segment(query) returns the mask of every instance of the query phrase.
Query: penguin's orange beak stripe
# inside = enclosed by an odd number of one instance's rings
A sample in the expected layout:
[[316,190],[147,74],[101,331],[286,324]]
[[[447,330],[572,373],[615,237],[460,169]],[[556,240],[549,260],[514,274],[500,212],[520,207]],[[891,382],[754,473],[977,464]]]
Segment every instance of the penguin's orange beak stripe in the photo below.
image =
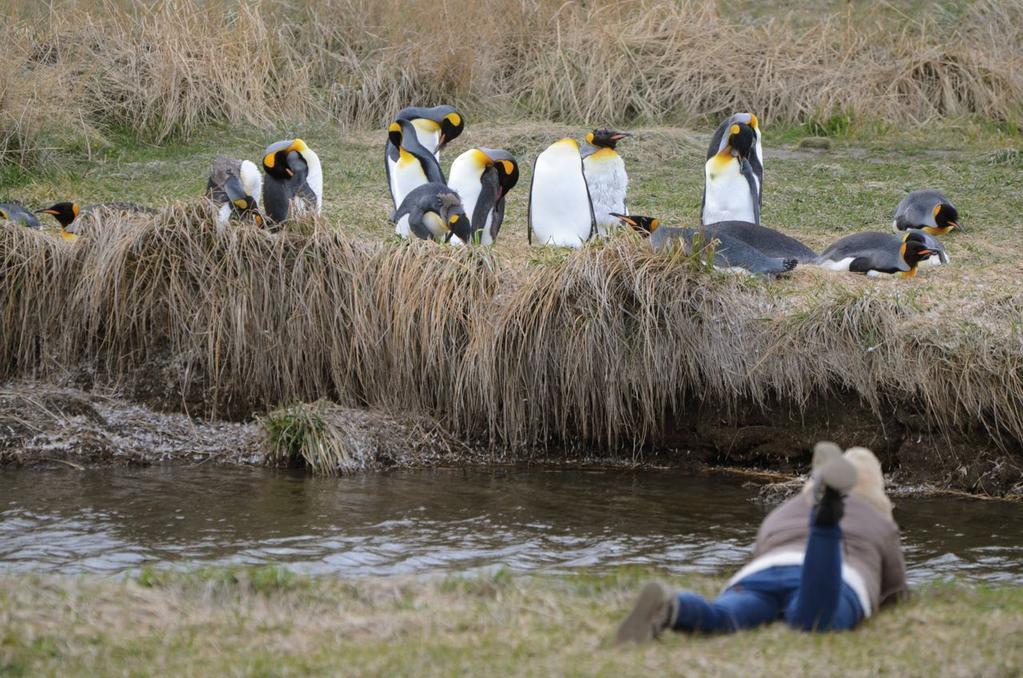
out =
[[620,220],[633,226],[637,225],[636,221],[628,216],[615,213],[610,213],[614,216]]

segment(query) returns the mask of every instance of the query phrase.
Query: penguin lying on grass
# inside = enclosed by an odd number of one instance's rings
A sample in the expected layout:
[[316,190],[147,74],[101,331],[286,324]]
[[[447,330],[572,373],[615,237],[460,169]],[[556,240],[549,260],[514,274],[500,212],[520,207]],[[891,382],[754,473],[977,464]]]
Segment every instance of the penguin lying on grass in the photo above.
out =
[[[517,184],[519,173],[517,162],[511,154],[502,149],[474,148],[459,155],[452,164],[447,184],[461,198],[464,210],[470,216],[473,238],[483,245],[491,245],[496,239],[504,218],[505,196]],[[455,234],[450,241],[453,245],[465,242]]]
[[903,231],[910,229],[919,229],[931,235],[945,234],[954,229],[961,229],[958,220],[959,216],[956,208],[940,191],[931,189],[913,191],[902,199],[896,209],[892,225],[894,231]]
[[705,165],[705,185],[702,209],[702,223],[707,224],[725,221],[743,221],[759,224],[762,199],[763,166],[759,127],[755,116],[748,114],[737,114],[728,120],[717,130],[712,138]]
[[257,225],[263,225],[263,218],[259,210],[259,204],[262,200],[263,179],[257,167],[250,161],[221,156],[216,159],[210,169],[205,195],[218,206],[217,224],[222,226],[227,224],[232,214],[243,220],[253,219]]
[[910,230],[902,236],[876,232],[856,233],[840,239],[829,247],[818,257],[816,264],[829,270],[863,273],[869,276],[877,276],[883,274],[894,274],[903,277],[914,277],[919,264],[930,257],[946,258],[942,247],[935,238],[919,230]]
[[396,230],[407,232],[421,239],[448,241],[454,234],[465,242],[472,241],[472,227],[457,193],[443,183],[431,182],[418,187],[409,193],[391,218],[397,225]]
[[799,264],[795,258],[770,257],[742,241],[722,233],[714,235],[702,229],[660,227],[659,220],[648,216],[631,216],[617,214],[613,215],[624,223],[629,225],[642,234],[649,235],[650,245],[656,252],[682,243],[686,252],[691,254],[694,246],[694,241],[698,236],[703,247],[713,244],[714,267],[719,270],[733,271],[740,270],[771,278],[794,269]]
[[80,233],[72,228],[79,218],[85,217],[100,210],[133,214],[154,214],[155,210],[138,204],[118,201],[82,206],[73,201],[66,201],[57,203],[47,208],[37,211],[37,213],[48,214],[55,217],[61,227],[61,236],[66,240],[73,241],[79,237]]
[[579,145],[574,139],[566,138],[556,142],[543,151],[535,161],[529,199],[527,237],[530,244],[550,245],[579,248],[596,233],[594,209],[583,168],[583,162]]
[[596,129],[586,135],[581,151],[583,159],[583,169],[591,200],[598,235],[603,236],[607,235],[608,230],[620,227],[621,223],[612,213],[620,213],[627,214],[627,198],[628,178],[624,161],[616,150],[617,143],[632,134],[608,129]]
[[814,263],[818,254],[800,241],[781,232],[764,226],[742,221],[724,221],[706,225],[702,229],[715,236],[725,235],[741,241],[753,247],[769,257],[777,257],[785,259],[796,259],[802,264]]
[[37,217],[29,210],[20,204],[14,203],[0,203],[0,220],[5,220],[31,228],[36,229],[41,229],[42,227]]

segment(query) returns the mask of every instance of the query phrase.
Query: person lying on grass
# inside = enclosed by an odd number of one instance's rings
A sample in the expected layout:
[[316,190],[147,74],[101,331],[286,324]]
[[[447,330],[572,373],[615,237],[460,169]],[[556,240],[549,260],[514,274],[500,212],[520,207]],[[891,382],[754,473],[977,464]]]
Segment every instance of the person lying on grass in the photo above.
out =
[[892,517],[892,505],[884,491],[884,480],[878,460],[871,451],[857,446],[843,453],[835,443],[822,442],[815,445],[812,474],[803,492],[774,509],[759,526],[753,560],[740,570],[712,603],[693,593],[673,591],[659,581],[645,584],[632,610],[617,630],[617,643],[651,641],[666,629],[686,632],[729,633],[783,619],[791,627],[805,631],[850,630],[886,603],[896,600],[907,591],[904,561],[897,526]]

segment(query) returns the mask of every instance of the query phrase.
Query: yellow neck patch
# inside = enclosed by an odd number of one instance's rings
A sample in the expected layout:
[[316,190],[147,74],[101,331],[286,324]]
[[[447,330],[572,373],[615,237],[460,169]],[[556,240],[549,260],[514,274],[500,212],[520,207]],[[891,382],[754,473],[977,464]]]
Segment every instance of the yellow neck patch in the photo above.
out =
[[71,242],[75,241],[78,237],[78,235],[72,233],[62,228],[61,233],[62,238],[66,240]]
[[432,120],[421,118],[412,119],[413,126],[419,131],[426,133],[437,133],[440,129],[440,125]]

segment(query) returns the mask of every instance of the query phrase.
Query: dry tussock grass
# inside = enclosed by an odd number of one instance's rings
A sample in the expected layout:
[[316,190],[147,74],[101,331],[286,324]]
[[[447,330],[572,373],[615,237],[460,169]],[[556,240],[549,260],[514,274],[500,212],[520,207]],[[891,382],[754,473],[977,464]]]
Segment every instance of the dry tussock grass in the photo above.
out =
[[1023,0],[978,1],[954,24],[930,16],[915,20],[880,7],[850,14],[790,15],[755,24],[710,2],[653,0],[601,0],[589,3],[565,3],[558,0],[475,0],[456,4],[365,0],[313,0],[304,3],[159,0],[151,5],[110,0],[86,0],[45,9],[21,1],[19,18],[0,25],[0,161],[28,163],[53,139],[60,145],[90,145],[101,131],[125,128],[146,141],[186,135],[213,122],[289,128],[312,119],[377,127],[394,111],[409,103],[457,103],[471,118],[516,116],[608,123],[634,120],[677,121],[752,109],[772,123],[823,120],[838,114],[902,123],[919,123],[950,115],[974,115],[998,121],[1019,122],[1023,85]]
[[1007,446],[1023,441],[1023,299],[1011,296],[987,311],[983,323],[961,318],[953,304],[918,313],[911,287],[854,285],[822,275],[807,294],[776,296],[774,287],[704,271],[697,260],[653,254],[627,236],[561,256],[504,268],[492,251],[439,247],[427,242],[362,244],[314,225],[310,234],[269,234],[249,226],[218,232],[208,206],[173,205],[159,215],[107,222],[72,245],[18,227],[0,225],[1,375],[56,379],[81,366],[97,369],[101,379],[128,382],[150,373],[169,380],[169,393],[200,394],[207,415],[245,416],[283,404],[329,398],[345,404],[432,416],[461,437],[479,436],[505,446],[579,442],[616,448],[651,442],[692,415],[695,402],[730,408],[781,401],[800,406],[819,396],[852,394],[881,416],[895,410],[920,413],[928,424],[949,432],[985,426]]

